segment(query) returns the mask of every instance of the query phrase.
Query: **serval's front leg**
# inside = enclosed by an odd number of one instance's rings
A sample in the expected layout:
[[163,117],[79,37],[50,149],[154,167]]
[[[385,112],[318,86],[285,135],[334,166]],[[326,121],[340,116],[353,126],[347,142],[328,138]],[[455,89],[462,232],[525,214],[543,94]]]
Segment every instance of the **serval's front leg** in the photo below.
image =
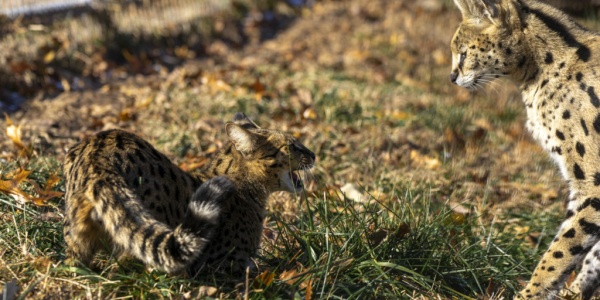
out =
[[570,289],[574,294],[580,294],[583,299],[590,299],[600,287],[600,242],[597,242],[585,257],[582,264],[582,268]]
[[519,299],[553,299],[562,287],[565,281],[581,262],[583,258],[600,239],[600,199],[577,196],[570,201],[566,219],[562,224],[558,233],[549,248],[545,253],[535,269],[530,281],[525,288],[517,297]]

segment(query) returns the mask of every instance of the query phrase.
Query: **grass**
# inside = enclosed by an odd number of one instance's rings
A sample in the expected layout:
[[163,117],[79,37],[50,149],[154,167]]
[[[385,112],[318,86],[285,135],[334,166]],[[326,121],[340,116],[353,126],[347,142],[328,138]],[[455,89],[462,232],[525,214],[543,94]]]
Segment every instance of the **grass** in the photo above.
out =
[[[518,290],[517,278],[525,278],[535,262],[526,258],[539,254],[545,247],[531,247],[522,236],[515,236],[514,224],[500,222],[488,224],[477,214],[464,215],[454,212],[445,205],[432,200],[437,194],[427,184],[411,187],[382,182],[376,185],[387,190],[389,194],[377,198],[372,196],[359,203],[336,191],[320,196],[298,195],[304,209],[293,223],[274,214],[268,219],[263,247],[258,259],[260,275],[251,277],[248,285],[239,279],[237,288],[227,276],[206,275],[194,280],[146,270],[139,266],[121,265],[107,254],[98,258],[104,267],[96,272],[81,266],[72,267],[65,263],[65,247],[62,235],[61,199],[50,202],[50,206],[19,205],[11,196],[0,195],[3,268],[0,269],[0,277],[7,282],[15,277],[23,288],[23,294],[38,297],[46,293],[75,298],[173,298],[199,296],[199,286],[219,287],[219,297],[241,297],[240,291],[247,290],[249,298],[323,298],[358,299],[381,298],[408,299],[418,296],[422,298],[451,298],[468,299],[483,295],[491,297],[508,296]],[[499,215],[497,219],[520,218],[519,226],[529,226],[535,232],[557,223],[557,216],[547,214]],[[59,166],[56,162],[40,161],[27,165],[34,171],[29,177],[41,183]],[[539,242],[545,245],[552,236],[546,235]],[[17,167],[9,164],[4,166],[5,172]]]
[[[524,130],[525,113],[516,91],[505,81],[475,96],[448,84],[448,39],[460,17],[448,0],[435,10],[422,9],[416,1],[319,1],[312,12],[305,12],[272,40],[219,52],[151,75],[132,74],[115,67],[119,79],[105,82],[103,89],[65,92],[52,99],[32,99],[24,109],[9,116],[21,128],[23,145],[33,145],[29,160],[7,136],[8,124],[0,123],[0,184],[14,179],[21,167],[32,171],[18,189],[35,196],[46,187],[53,174],[61,175],[60,165],[66,149],[81,138],[106,128],[121,127],[140,134],[185,169],[202,166],[225,141],[224,123],[241,110],[263,127],[289,130],[318,155],[305,195],[274,194],[270,200],[257,270],[245,278],[232,278],[225,274],[207,274],[195,279],[146,269],[135,262],[119,262],[107,252],[97,257],[98,269],[65,263],[65,246],[62,234],[62,197],[54,197],[40,207],[31,201],[22,202],[10,194],[0,193],[0,286],[21,288],[14,296],[27,298],[140,299],[248,298],[417,299],[510,299],[530,275],[538,258],[551,240],[560,221],[566,189],[552,163]],[[58,181],[50,191],[64,192],[64,182]]]

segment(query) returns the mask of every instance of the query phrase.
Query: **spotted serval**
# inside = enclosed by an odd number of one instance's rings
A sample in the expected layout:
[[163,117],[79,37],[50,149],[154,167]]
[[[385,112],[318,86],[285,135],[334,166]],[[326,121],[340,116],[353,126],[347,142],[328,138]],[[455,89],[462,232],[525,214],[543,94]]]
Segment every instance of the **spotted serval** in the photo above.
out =
[[528,0],[453,0],[462,14],[462,21],[451,42],[452,64],[451,81],[465,88],[474,89],[495,78],[506,76],[519,85],[527,113],[527,126],[533,136],[550,155],[558,166],[562,175],[569,182],[570,192],[567,213],[558,233],[536,268],[531,279],[518,298],[533,299],[550,299],[555,297],[569,275],[581,265],[581,270],[570,289],[586,300],[592,297],[600,282],[600,98],[596,89],[600,89],[600,35],[583,28],[564,13],[540,1]]
[[315,155],[291,135],[277,130],[262,129],[241,113],[237,113],[232,122],[227,123],[225,127],[229,141],[201,171],[189,174],[180,169],[148,143],[136,135],[120,130],[103,131],[71,148],[65,158],[64,171],[66,182],[66,219],[64,232],[69,254],[88,264],[95,253],[105,245],[111,246],[120,254],[134,257],[153,267],[172,273],[186,269],[194,276],[205,265],[238,273],[246,268],[259,247],[267,199],[272,192],[281,190],[296,193],[303,191],[303,183],[296,171],[313,167]]

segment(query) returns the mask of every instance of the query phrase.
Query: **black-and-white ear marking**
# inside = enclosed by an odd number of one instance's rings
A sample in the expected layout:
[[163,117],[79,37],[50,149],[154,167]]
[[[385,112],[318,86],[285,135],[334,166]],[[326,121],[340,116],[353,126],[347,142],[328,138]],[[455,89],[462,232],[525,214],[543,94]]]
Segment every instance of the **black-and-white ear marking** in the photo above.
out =
[[247,117],[244,113],[240,112],[238,112],[234,115],[233,122],[236,124],[241,126],[246,129],[259,129],[260,127]]
[[455,5],[458,7],[461,12],[463,18],[463,22],[476,26],[489,25],[489,23],[498,24],[498,20],[500,13],[499,0],[454,0]]
[[485,8],[484,14],[493,22],[495,21],[493,20],[499,17],[499,5],[498,1],[494,0],[481,0]]
[[254,150],[256,142],[256,138],[254,134],[250,132],[242,125],[235,123],[230,122],[226,124],[226,131],[228,136],[230,140],[233,144],[235,148],[243,154],[247,154]]

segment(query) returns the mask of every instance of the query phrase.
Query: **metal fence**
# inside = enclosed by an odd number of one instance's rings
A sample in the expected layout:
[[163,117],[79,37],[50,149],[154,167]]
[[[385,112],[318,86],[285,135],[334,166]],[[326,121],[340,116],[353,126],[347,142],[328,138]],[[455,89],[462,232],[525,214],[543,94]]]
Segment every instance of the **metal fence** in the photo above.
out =
[[92,13],[101,12],[109,16],[113,25],[135,31],[151,31],[157,28],[162,28],[185,23],[198,18],[214,14],[231,6],[231,0],[0,0],[0,15],[13,19],[23,17],[51,15],[57,13],[68,13],[76,11],[87,11]]
[[93,0],[4,0],[0,2],[0,15],[4,15],[10,18],[26,15],[49,12],[60,10],[70,9],[90,5]]

